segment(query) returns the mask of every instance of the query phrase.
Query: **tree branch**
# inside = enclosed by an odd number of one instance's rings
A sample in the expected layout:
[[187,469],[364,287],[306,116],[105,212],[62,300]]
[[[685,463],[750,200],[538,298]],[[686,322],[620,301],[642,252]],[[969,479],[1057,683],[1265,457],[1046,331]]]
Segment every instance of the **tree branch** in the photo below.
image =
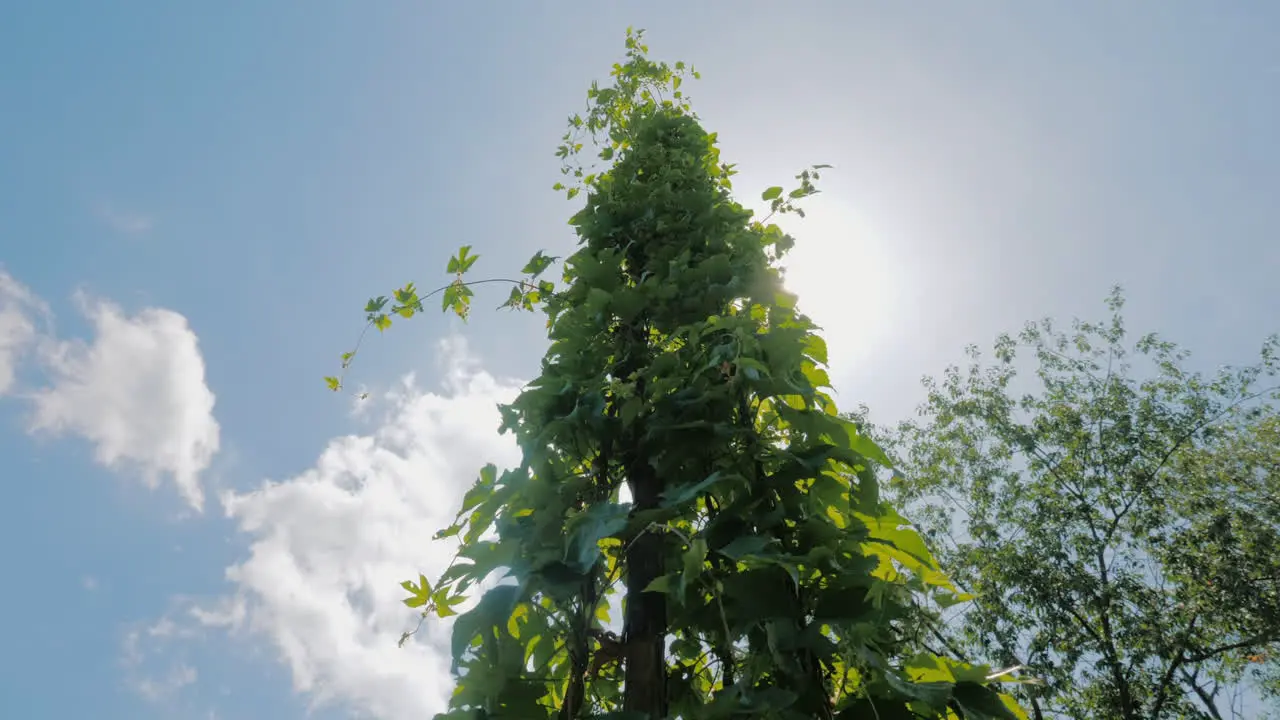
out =
[[1202,651],[1187,658],[1186,663],[1191,664],[1198,663],[1212,658],[1218,655],[1234,650],[1277,641],[1280,637],[1273,631],[1259,633],[1243,640]]
[[1197,681],[1198,669],[1196,673],[1190,673],[1183,670],[1183,679],[1192,689],[1205,707],[1210,716],[1214,720],[1223,720],[1222,716],[1217,708],[1214,696],[1217,692],[1211,693],[1205,690]]
[[1169,696],[1169,692],[1174,674],[1181,668],[1186,659],[1185,654],[1186,646],[1198,620],[1198,615],[1193,614],[1185,629],[1180,634],[1180,643],[1176,655],[1171,659],[1156,688],[1155,697],[1150,714],[1152,718],[1159,718],[1164,705]]

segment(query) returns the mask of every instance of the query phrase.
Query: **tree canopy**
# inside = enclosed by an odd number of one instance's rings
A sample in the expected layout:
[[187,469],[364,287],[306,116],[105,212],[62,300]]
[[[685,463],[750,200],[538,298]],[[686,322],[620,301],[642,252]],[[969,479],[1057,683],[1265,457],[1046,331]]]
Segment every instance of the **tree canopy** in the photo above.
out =
[[[1123,297],[1117,288],[1108,300],[1109,320],[1075,323],[1065,332],[1048,319],[996,340],[993,363],[970,347],[971,366],[949,368],[940,379],[926,379],[927,398],[917,419],[874,431],[900,468],[886,494],[911,509],[946,573],[976,600],[948,616],[939,616],[926,646],[939,646],[976,661],[1023,665],[1045,683],[1018,691],[1034,717],[1123,719],[1257,717],[1257,709],[1243,709],[1245,684],[1253,704],[1275,701],[1275,654],[1280,644],[1280,423],[1276,400],[1277,339],[1266,341],[1259,362],[1206,376],[1188,369],[1188,353],[1152,333],[1130,340],[1122,318]],[[855,418],[869,432],[865,411]]]

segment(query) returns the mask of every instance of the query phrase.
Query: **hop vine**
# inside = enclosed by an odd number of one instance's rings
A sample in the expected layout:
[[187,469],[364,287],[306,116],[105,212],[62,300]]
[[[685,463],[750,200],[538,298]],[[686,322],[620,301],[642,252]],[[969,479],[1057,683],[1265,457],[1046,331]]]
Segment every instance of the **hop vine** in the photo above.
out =
[[[443,309],[467,319],[477,284],[510,284],[504,307],[545,314],[549,344],[538,376],[502,412],[502,431],[514,435],[523,456],[517,468],[483,467],[451,524],[436,535],[461,545],[452,564],[434,582],[424,575],[404,582],[405,603],[428,619],[454,616],[451,647],[457,687],[442,718],[797,718],[1020,718],[1021,710],[991,684],[1013,674],[930,653],[905,655],[933,611],[967,600],[949,582],[912,526],[880,498],[876,469],[890,464],[881,449],[840,414],[829,392],[826,343],[783,285],[777,263],[796,242],[771,221],[777,214],[804,214],[798,202],[816,193],[823,164],[801,171],[792,190],[771,186],[760,195],[771,211],[761,219],[732,199],[734,166],[725,162],[685,95],[686,81],[699,78],[692,66],[651,61],[641,31],[627,31],[625,60],[613,66],[608,85],[591,85],[586,112],[571,116],[557,153],[564,166],[555,189],[583,205],[570,219],[579,248],[564,260],[559,285],[541,277],[559,258],[538,252],[515,279],[466,280],[478,257],[466,246],[448,261],[449,283],[421,296],[412,284],[366,305],[367,328],[388,329],[394,316],[413,317],[437,294]],[[333,390],[344,387],[341,375],[325,379]],[[360,347],[342,356],[344,374]]]

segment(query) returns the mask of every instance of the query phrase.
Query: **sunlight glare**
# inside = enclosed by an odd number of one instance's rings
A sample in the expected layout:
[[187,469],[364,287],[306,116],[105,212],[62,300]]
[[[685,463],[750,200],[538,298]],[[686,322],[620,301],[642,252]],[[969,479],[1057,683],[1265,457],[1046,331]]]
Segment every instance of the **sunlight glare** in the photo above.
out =
[[797,244],[783,260],[786,288],[799,296],[798,307],[818,324],[828,345],[831,377],[836,386],[866,363],[886,343],[902,332],[913,309],[907,307],[910,297],[905,291],[905,262],[890,249],[887,240],[859,221],[852,208],[828,201],[823,208],[814,208],[805,219],[787,218],[784,229],[796,236]]

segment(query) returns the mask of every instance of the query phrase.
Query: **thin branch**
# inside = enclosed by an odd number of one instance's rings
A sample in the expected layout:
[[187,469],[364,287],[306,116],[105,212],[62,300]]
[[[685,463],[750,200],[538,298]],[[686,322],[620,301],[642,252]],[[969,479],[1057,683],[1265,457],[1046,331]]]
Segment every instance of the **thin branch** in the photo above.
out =
[[[1198,669],[1195,674],[1183,670],[1183,679],[1193,690],[1213,720],[1223,720],[1223,719],[1216,705],[1215,697],[1216,691],[1212,693],[1205,690],[1197,681]],[[1154,719],[1159,717],[1153,714]]]
[[1170,659],[1168,666],[1156,687],[1155,700],[1152,706],[1151,717],[1158,718],[1168,697],[1174,675],[1182,666],[1186,659],[1185,653],[1188,642],[1198,620],[1198,615],[1193,614],[1185,629],[1180,634],[1180,645],[1175,656]]
[[1188,657],[1187,664],[1197,663],[1207,660],[1224,653],[1234,650],[1276,641],[1280,636],[1275,631],[1266,631],[1240,641],[1212,648]]

